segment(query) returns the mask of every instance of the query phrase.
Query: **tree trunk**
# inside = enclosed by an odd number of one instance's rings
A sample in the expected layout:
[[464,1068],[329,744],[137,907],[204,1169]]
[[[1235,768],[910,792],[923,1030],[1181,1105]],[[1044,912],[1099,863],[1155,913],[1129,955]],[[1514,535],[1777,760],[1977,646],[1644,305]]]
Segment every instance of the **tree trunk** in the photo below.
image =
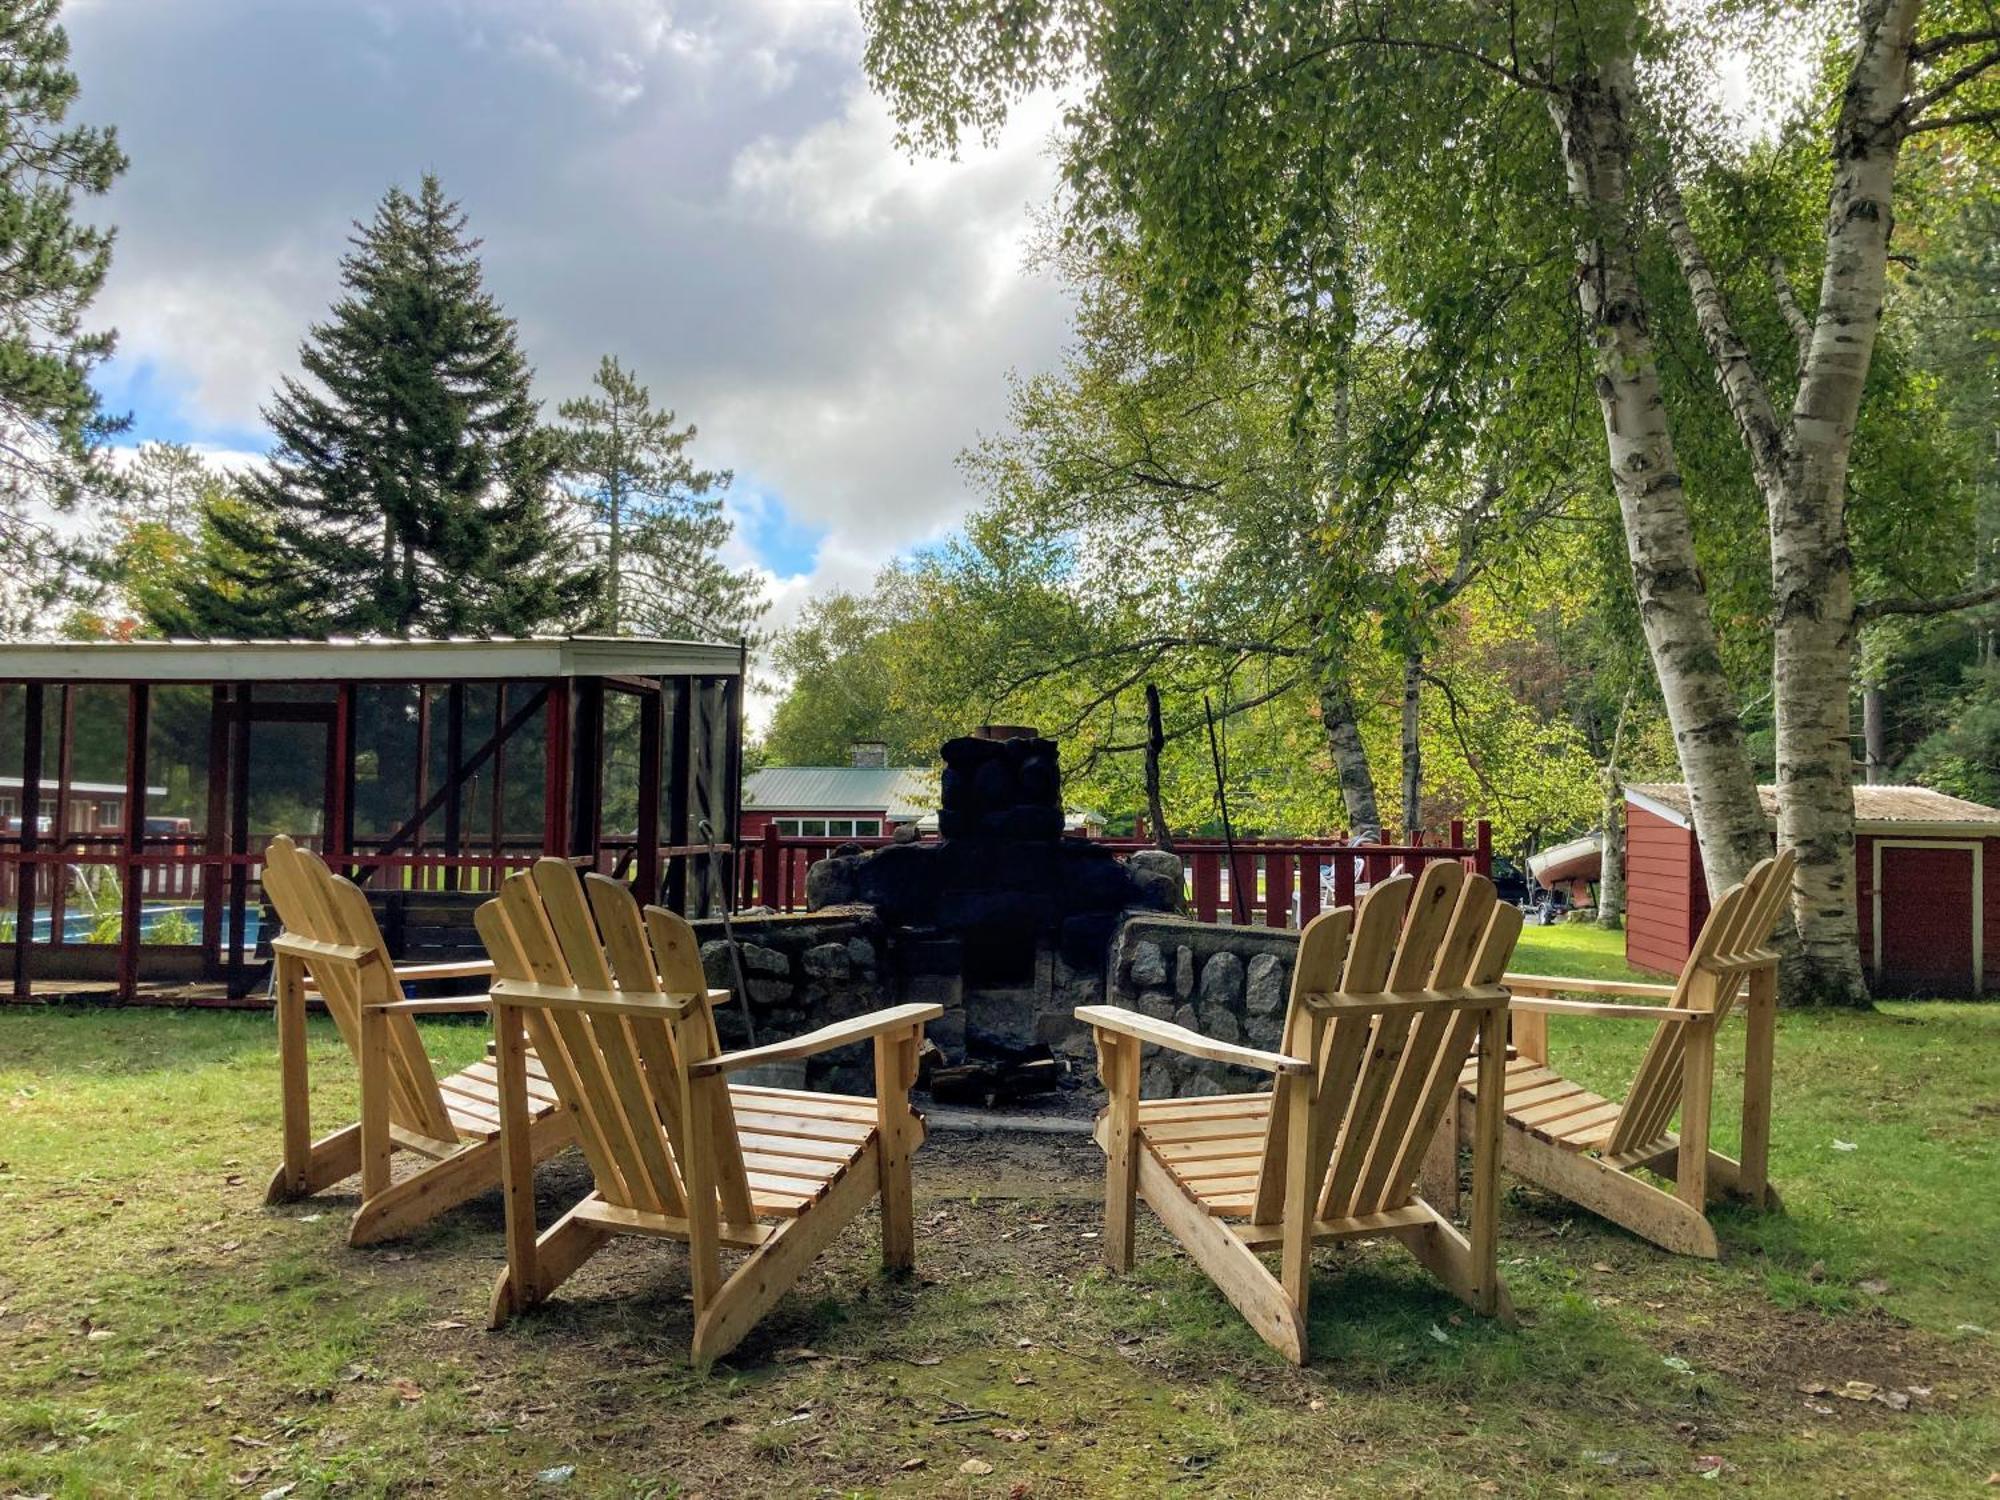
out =
[[1602,836],[1597,923],[1602,928],[1613,930],[1623,927],[1626,898],[1624,801],[1620,768],[1623,740],[1633,693],[1628,689],[1623,698],[1605,763],[1600,769],[1602,805]]
[[1413,649],[1406,653],[1401,718],[1401,836],[1406,843],[1415,843],[1422,833],[1422,755],[1420,730],[1422,655]]
[[1160,765],[1165,739],[1159,694],[1156,685],[1148,683],[1145,690],[1148,730],[1144,762],[1145,789],[1149,816],[1152,822],[1154,841],[1158,848],[1170,852],[1174,849],[1163,806]]
[[1710,890],[1720,891],[1737,882],[1770,848],[1732,686],[1725,674],[1695,552],[1684,488],[1667,425],[1657,357],[1638,280],[1629,189],[1632,64],[1629,55],[1608,66],[1600,77],[1580,76],[1550,98],[1560,135],[1571,197],[1583,220],[1576,292],[1596,350],[1596,388],[1606,432],[1612,480],[1619,501],[1644,633],[1672,727]]
[[1865,779],[1868,784],[1881,784],[1887,781],[1884,709],[1884,689],[1878,685],[1865,685],[1863,689],[1863,708],[1865,763]]
[[1377,842],[1381,835],[1381,822],[1374,779],[1360,736],[1357,711],[1348,683],[1330,678],[1321,685],[1319,697],[1323,723],[1342,795],[1349,833]]
[[1845,501],[1850,450],[1884,301],[1900,111],[1907,94],[1917,0],[1887,0],[1864,10],[1863,43],[1836,124],[1825,261],[1819,302],[1791,415],[1791,449],[1782,482],[1767,491],[1775,609],[1775,684],[1780,841],[1799,855],[1793,896],[1802,954],[1784,981],[1788,999],[1866,1006],[1869,997],[1860,966],[1854,866],[1851,693],[1856,629]]

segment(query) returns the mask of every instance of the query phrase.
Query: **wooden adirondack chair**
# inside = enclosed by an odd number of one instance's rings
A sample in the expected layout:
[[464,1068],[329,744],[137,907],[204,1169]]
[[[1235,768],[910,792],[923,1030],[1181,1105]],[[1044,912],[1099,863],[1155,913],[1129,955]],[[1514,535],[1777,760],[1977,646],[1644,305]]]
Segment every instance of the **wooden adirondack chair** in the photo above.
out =
[[[350,1226],[349,1243],[357,1247],[397,1236],[500,1182],[498,1073],[493,1061],[483,1061],[440,1080],[411,1017],[488,1009],[485,993],[410,1001],[401,987],[407,982],[489,977],[489,961],[394,966],[365,894],[353,883],[332,874],[318,857],[281,835],[267,849],[263,882],[284,929],[273,941],[283,1100],[283,1160],[270,1182],[266,1201],[276,1203],[315,1193],[359,1171],[362,1199]],[[357,1061],[361,1076],[361,1119],[316,1141],[311,1139],[304,1010],[309,990],[318,992]],[[532,1157],[546,1157],[571,1139],[571,1123],[547,1091],[535,1106]],[[391,1182],[390,1155],[399,1149],[426,1158],[428,1164],[399,1182]]]
[[[1075,1013],[1094,1028],[1109,1103],[1096,1129],[1107,1156],[1105,1259],[1121,1272],[1132,1265],[1134,1195],[1142,1197],[1260,1335],[1296,1364],[1305,1360],[1311,1251],[1316,1243],[1368,1236],[1393,1237],[1476,1311],[1512,1321],[1511,1303],[1497,1267],[1500,1078],[1505,1059],[1507,991],[1497,984],[1522,925],[1520,911],[1496,901],[1493,883],[1452,863],[1378,882],[1358,907],[1321,913],[1302,932],[1281,1054],[1226,1044],[1122,1008],[1086,1006]],[[1469,1240],[1412,1190],[1432,1137],[1450,1111],[1461,1063],[1476,1041],[1488,1107],[1479,1120]],[[1144,1044],[1274,1073],[1272,1092],[1186,1099],[1138,1099],[1140,1049]],[[1281,1269],[1274,1276],[1257,1252],[1276,1249]]]
[[[626,886],[593,874],[583,882],[564,861],[548,859],[504,882],[500,897],[479,907],[475,920],[499,975],[493,986],[506,1149],[507,1265],[490,1304],[493,1327],[547,1297],[615,1234],[634,1234],[682,1241],[690,1248],[695,1362],[703,1368],[734,1347],[842,1228],[880,1196],[885,1264],[898,1271],[914,1264],[910,1156],[923,1137],[922,1120],[908,1104],[925,1023],[943,1014],[940,1005],[907,1004],[827,1026],[791,1041],[721,1055],[711,1009],[728,992],[708,990],[693,931],[681,917],[656,906],[642,910]],[[551,1088],[573,1114],[596,1184],[589,1195],[538,1237],[534,1211],[530,1111],[541,1088]],[[725,1084],[729,1072],[816,1053],[873,1038],[877,1090],[874,1098]],[[723,1247],[750,1252],[731,1275],[721,1275]]]
[[[1762,1207],[1780,1206],[1767,1180],[1777,955],[1768,944],[1790,891],[1795,856],[1788,851],[1760,863],[1716,902],[1675,985],[1648,985],[1510,973],[1515,1057],[1507,1064],[1504,1158],[1506,1168],[1675,1252],[1715,1259],[1719,1246],[1705,1210],[1717,1191]],[[1550,1069],[1546,1025],[1549,1014],[1655,1022],[1656,1030],[1622,1104],[1608,1101]],[[1741,1161],[1709,1149],[1717,1029],[1731,1012],[1740,992],[1747,992]],[[1448,1138],[1425,1178],[1434,1198],[1455,1197],[1456,1171]],[[1655,999],[1664,1007],[1560,998],[1575,994]],[[1674,1179],[1671,1195],[1633,1174],[1640,1167]],[[1468,1088],[1457,1111],[1460,1125],[1470,1122],[1475,1097]],[[1678,1110],[1680,1133],[1669,1129]]]

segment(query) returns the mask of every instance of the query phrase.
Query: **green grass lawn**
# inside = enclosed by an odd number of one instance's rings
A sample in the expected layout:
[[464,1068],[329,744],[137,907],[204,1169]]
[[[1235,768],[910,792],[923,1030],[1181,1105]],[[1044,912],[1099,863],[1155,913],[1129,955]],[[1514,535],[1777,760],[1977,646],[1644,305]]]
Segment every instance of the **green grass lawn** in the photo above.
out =
[[[918,1158],[919,1276],[895,1282],[878,1274],[872,1216],[859,1221],[712,1379],[689,1372],[685,1260],[671,1247],[624,1241],[594,1260],[548,1307],[493,1335],[480,1326],[501,1251],[497,1194],[476,1201],[403,1244],[355,1253],[343,1244],[350,1196],[265,1208],[261,1195],[278,1148],[275,1043],[268,1016],[146,1010],[0,1009],[0,1494],[1096,1495],[1497,1494],[1987,1494],[2000,1452],[2000,1007],[1933,1003],[1780,1019],[1772,1172],[1788,1211],[1771,1217],[1721,1210],[1722,1263],[1678,1261],[1535,1190],[1514,1186],[1504,1207],[1502,1255],[1525,1326],[1510,1333],[1469,1315],[1387,1245],[1322,1252],[1314,1291],[1312,1366],[1295,1372],[1262,1345],[1142,1211],[1139,1269],[1115,1278],[1096,1266],[1099,1163],[1087,1142],[936,1134]],[[1616,1093],[1647,1038],[1641,1024],[1565,1019],[1551,1025],[1552,1058],[1588,1085]],[[1531,929],[1519,967],[1599,974],[1621,970],[1615,933]],[[329,1027],[315,1023],[313,1100],[323,1124],[353,1118],[352,1069]],[[484,1049],[479,1027],[441,1022],[425,1028],[434,1056],[460,1063]],[[568,1157],[542,1169],[549,1211],[583,1191],[585,1173]],[[1737,1066],[1724,1064],[1717,1124],[1725,1149],[1735,1130]],[[1809,1390],[1865,1381],[1906,1407]]]

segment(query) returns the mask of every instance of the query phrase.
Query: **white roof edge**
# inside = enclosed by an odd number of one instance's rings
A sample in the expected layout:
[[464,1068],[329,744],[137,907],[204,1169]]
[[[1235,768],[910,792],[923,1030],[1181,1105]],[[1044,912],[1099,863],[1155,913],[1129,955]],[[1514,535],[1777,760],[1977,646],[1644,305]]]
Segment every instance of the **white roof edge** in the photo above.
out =
[[205,682],[382,680],[416,682],[437,671],[458,679],[564,677],[626,674],[656,676],[737,676],[741,657],[735,644],[616,637],[547,636],[518,638],[412,640],[369,638],[316,641],[208,641],[52,642],[0,644],[0,681]]
[[1627,785],[1624,790],[1626,800],[1650,813],[1663,819],[1678,827],[1685,829],[1691,826],[1690,818],[1674,808]]

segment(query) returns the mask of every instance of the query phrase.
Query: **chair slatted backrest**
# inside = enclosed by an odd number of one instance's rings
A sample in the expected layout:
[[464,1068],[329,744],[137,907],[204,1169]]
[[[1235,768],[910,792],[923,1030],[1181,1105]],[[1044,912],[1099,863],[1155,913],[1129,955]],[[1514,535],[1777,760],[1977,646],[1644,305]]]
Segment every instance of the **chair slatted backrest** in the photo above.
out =
[[[1499,984],[1521,928],[1521,912],[1498,901],[1492,881],[1441,861],[1414,878],[1404,874],[1376,884],[1355,912],[1342,909],[1320,915],[1303,933],[1287,1022],[1286,1049],[1318,1062],[1314,1112],[1305,1135],[1305,1181],[1319,1185],[1315,1218],[1341,1220],[1407,1205],[1425,1154],[1455,1097],[1460,1071],[1484,1016],[1505,1006]],[[1273,1223],[1282,1213],[1289,1091],[1303,1085],[1281,1078],[1266,1142],[1265,1165],[1253,1218]]]
[[[1757,863],[1741,883],[1728,889],[1714,905],[1683,968],[1669,1006],[1678,1009],[1712,1010],[1718,1025],[1732,1009],[1745,972],[1777,961],[1770,943],[1790,889],[1796,854],[1788,850]],[[1681,1100],[1687,1023],[1662,1021],[1649,1042],[1617,1122],[1604,1148],[1609,1156],[1629,1151],[1664,1138]]]
[[[373,958],[359,963],[322,956],[305,956],[304,963],[328,1011],[358,1063],[361,1051],[361,1007],[404,999],[388,949],[366,895],[353,882],[333,874],[316,854],[299,848],[289,837],[278,835],[266,850],[262,884],[287,934],[370,953]],[[388,1018],[391,1121],[402,1128],[440,1141],[453,1142],[457,1136],[422,1038],[411,1016],[398,1015]]]
[[714,1202],[727,1222],[747,1225],[753,1217],[749,1186],[725,1081],[720,1075],[691,1080],[687,1069],[720,1053],[695,935],[683,918],[658,907],[642,909],[624,884],[592,873],[582,881],[568,862],[547,857],[504,881],[499,897],[477,908],[475,923],[496,968],[495,998],[518,1010],[549,1082],[576,1122],[578,1138],[604,1200],[614,1207],[680,1219]]

